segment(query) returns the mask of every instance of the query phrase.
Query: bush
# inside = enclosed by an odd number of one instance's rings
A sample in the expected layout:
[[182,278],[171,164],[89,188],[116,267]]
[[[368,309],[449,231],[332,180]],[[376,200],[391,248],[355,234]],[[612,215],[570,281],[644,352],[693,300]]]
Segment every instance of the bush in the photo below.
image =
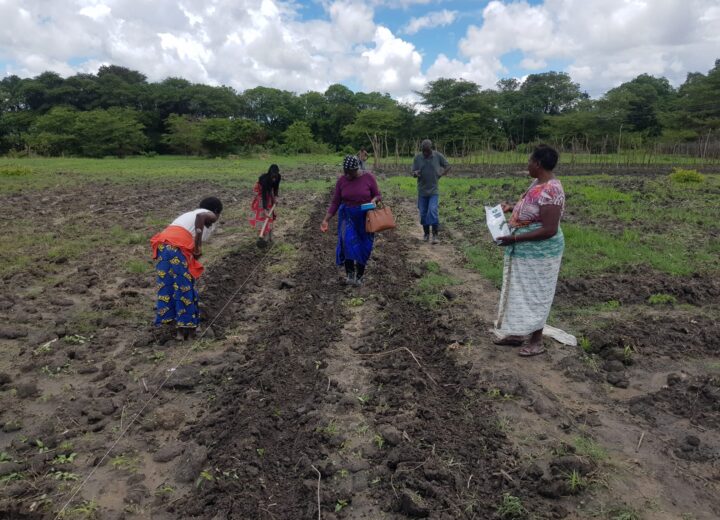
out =
[[684,183],[701,183],[705,181],[705,177],[696,170],[685,169],[679,168],[674,168],[673,172],[670,174],[670,178],[673,182]]
[[5,165],[0,167],[0,177],[21,176],[31,175],[33,173],[32,169],[23,166],[13,165]]

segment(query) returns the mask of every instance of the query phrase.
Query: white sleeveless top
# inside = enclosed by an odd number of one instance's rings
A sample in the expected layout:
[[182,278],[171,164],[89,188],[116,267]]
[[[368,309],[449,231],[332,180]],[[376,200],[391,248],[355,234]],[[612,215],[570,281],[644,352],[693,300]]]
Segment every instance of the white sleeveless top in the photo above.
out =
[[[206,213],[213,213],[206,209],[195,209],[195,210],[185,213],[176,218],[170,225],[179,226],[189,231],[194,239],[196,235],[195,230],[195,222],[197,214]],[[204,226],[202,237],[203,242],[207,241],[212,235],[215,229],[215,222],[209,228]]]

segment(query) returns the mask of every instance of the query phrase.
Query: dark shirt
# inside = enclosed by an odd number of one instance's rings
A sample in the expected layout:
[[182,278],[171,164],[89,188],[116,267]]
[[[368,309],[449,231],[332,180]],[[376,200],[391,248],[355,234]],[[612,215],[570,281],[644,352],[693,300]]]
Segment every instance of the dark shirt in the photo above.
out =
[[421,153],[417,154],[413,161],[412,171],[420,171],[417,181],[418,191],[419,195],[425,197],[439,194],[438,185],[438,180],[444,169],[449,168],[449,163],[441,153],[433,150],[431,155],[428,159]]
[[278,172],[277,179],[274,183],[269,173],[265,173],[259,177],[258,182],[261,186],[262,202],[262,209],[269,209],[268,204],[269,194],[277,198],[279,190],[279,185],[281,180],[281,176]]
[[381,195],[375,178],[370,172],[365,172],[356,178],[351,179],[344,175],[338,178],[333,196],[328,212],[331,216],[335,215],[340,205],[344,204],[349,207],[356,207],[369,202],[376,197],[380,201]]

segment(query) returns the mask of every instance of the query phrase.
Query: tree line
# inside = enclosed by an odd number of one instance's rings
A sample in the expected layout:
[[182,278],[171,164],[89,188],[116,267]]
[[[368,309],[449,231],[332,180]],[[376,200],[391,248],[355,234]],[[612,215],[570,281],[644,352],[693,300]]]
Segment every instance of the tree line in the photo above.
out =
[[564,72],[549,72],[529,75],[522,81],[504,78],[491,90],[467,80],[445,78],[430,82],[418,95],[421,102],[415,107],[398,102],[387,94],[355,92],[337,83],[324,91],[299,94],[261,86],[239,93],[229,87],[197,84],[178,77],[150,83],[142,73],[114,65],[101,67],[96,74],[78,74],[65,78],[52,71],[28,79],[10,75],[0,81],[0,150],[2,154],[99,157],[143,154],[223,155],[263,151],[289,153],[349,152],[365,146],[378,157],[412,155],[421,139],[430,138],[448,155],[465,156],[480,151],[521,149],[538,140],[549,142],[561,149],[593,153],[613,153],[631,149],[648,149],[694,154],[702,157],[720,153],[717,133],[720,126],[720,59],[708,73],[691,73],[677,89],[665,78],[642,74],[593,100]]

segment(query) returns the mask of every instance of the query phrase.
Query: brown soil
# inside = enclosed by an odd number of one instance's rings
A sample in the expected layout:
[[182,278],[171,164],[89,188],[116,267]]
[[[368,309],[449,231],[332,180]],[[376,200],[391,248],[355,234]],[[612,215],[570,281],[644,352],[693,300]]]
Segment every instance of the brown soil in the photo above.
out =
[[[394,201],[401,230],[379,235],[364,288],[344,287],[332,262],[335,236],[316,232],[325,202],[298,192],[287,194],[274,249],[260,252],[244,222],[247,198],[228,204],[221,235],[205,248],[208,269],[200,284],[206,319],[201,340],[184,344],[149,326],[154,291],[152,272],[130,273],[125,262],[148,257],[146,239],[161,226],[144,215],[163,222],[195,202],[196,186],[120,185],[99,182],[72,191],[28,192],[0,197],[0,202],[21,217],[18,207],[33,208],[27,224],[53,232],[58,242],[103,232],[115,225],[142,238],[122,244],[96,242],[87,252],[52,258],[38,245],[24,263],[5,275],[0,300],[0,347],[7,353],[0,362],[0,518],[53,518],[67,504],[65,518],[205,518],[209,519],[380,518],[513,518],[499,508],[504,496],[517,498],[530,518],[613,518],[611,511],[635,509],[645,518],[717,518],[719,426],[716,326],[713,314],[662,306],[635,312],[649,294],[666,293],[698,307],[717,296],[718,285],[711,279],[672,280],[638,274],[592,281],[584,288],[569,280],[559,288],[559,302],[599,303],[615,299],[634,312],[609,314],[578,332],[589,336],[594,354],[550,344],[547,356],[521,360],[511,348],[493,346],[489,334],[498,294],[488,282],[466,268],[451,239],[435,247],[419,241],[412,201]],[[438,289],[433,307],[423,304],[416,289],[431,260],[458,284]],[[204,189],[232,202],[240,188],[203,185]],[[334,173],[307,170],[300,178],[334,177]],[[626,388],[607,384],[610,373],[627,382]],[[574,471],[583,486],[569,485]]]

